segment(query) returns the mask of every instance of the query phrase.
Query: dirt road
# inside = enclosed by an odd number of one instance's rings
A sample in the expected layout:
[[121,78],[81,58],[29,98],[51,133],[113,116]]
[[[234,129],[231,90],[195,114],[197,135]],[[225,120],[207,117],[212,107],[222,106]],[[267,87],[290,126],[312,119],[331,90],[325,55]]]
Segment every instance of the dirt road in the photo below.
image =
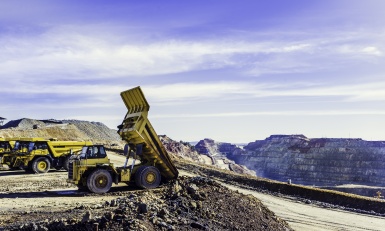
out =
[[232,186],[227,184],[226,186],[233,190],[237,190],[242,193],[250,194],[262,201],[264,205],[268,207],[272,211],[279,217],[287,221],[292,228],[296,230],[310,230],[314,231],[335,230],[343,230],[350,231],[354,230],[359,231],[363,230],[378,231],[385,230],[385,218],[374,216],[327,208],[323,208],[291,199],[283,198],[261,193]]
[[[347,211],[328,208],[323,208],[313,205],[304,203],[293,198],[284,198],[262,193],[252,190],[245,189],[221,182],[219,183],[231,189],[247,195],[251,195],[257,198],[280,218],[288,222],[291,227],[295,230],[302,231],[327,231],[332,230],[361,231],[365,230],[368,231],[380,231],[385,230],[385,218],[381,217],[349,212]],[[194,176],[195,175],[185,171],[180,171],[182,175]]]

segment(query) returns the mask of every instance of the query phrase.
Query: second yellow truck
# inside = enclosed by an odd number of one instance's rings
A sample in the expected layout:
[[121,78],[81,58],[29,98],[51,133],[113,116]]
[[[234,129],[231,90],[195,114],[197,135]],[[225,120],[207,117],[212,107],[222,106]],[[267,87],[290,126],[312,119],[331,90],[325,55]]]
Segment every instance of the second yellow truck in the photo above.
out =
[[92,145],[92,142],[88,141],[65,141],[49,140],[41,138],[21,138],[15,141],[14,146],[10,153],[4,154],[1,160],[1,164],[8,165],[12,169],[22,169],[39,174],[48,172],[50,168],[54,168],[58,170],[63,168],[68,171],[68,162],[71,155],[80,153],[83,146],[88,145]]

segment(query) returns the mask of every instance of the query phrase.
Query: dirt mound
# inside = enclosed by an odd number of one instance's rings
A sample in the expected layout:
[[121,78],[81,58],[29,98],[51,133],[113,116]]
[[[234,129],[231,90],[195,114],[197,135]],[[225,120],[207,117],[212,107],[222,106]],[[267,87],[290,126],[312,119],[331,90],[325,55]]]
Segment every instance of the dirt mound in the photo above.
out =
[[74,120],[37,120],[25,118],[22,119],[10,121],[0,129],[0,137],[40,137],[49,139],[52,138],[56,138],[62,140],[90,140],[96,143],[111,145],[116,144],[123,146],[121,139],[116,130],[108,128],[107,126],[99,122],[93,122]]
[[44,126],[45,124],[44,122],[37,120],[26,118],[21,118],[23,119],[13,120],[12,120],[7,123],[1,127],[1,129],[14,128],[24,129],[28,129],[33,128],[34,125],[40,126]]
[[64,123],[72,124],[76,126],[77,128],[88,136],[95,140],[116,141],[120,141],[121,139],[119,135],[117,134],[117,130],[111,129],[102,123],[98,122],[93,122],[74,120],[63,120]]
[[[246,196],[230,190],[210,179],[201,177],[181,177],[177,180],[169,183],[159,189],[153,190],[130,192],[110,201],[107,201],[96,209],[81,205],[60,214],[48,214],[51,218],[46,220],[47,214],[41,212],[41,218],[32,222],[9,227],[5,230],[95,230],[97,226],[99,230],[206,230],[292,230],[287,223],[279,219],[258,200],[250,196]],[[38,212],[34,217],[40,217]]]

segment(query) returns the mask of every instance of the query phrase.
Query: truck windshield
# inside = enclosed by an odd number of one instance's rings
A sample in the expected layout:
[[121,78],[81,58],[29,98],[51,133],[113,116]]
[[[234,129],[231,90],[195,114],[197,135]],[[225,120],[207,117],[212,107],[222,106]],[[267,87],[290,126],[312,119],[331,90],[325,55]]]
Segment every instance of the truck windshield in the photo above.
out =
[[33,149],[35,145],[35,143],[34,142],[30,142],[28,145],[28,150],[30,153]]
[[[25,152],[29,151],[30,146],[31,142],[33,144],[33,142],[27,141],[17,141],[15,144],[13,151]],[[33,145],[31,146],[33,147]]]
[[85,155],[87,152],[88,147],[87,146],[83,146],[85,147],[82,147],[81,155]]
[[20,146],[20,142],[18,141],[16,141],[14,145],[14,146],[13,150],[16,151],[18,150]]
[[83,149],[82,150],[80,154],[79,155],[79,156],[74,155],[72,156],[70,157],[72,158],[76,158],[74,159],[78,158],[81,159],[85,159],[87,155],[87,152],[88,148],[89,147],[85,146],[81,148]]
[[85,158],[89,159],[96,158],[104,158],[106,157],[106,153],[104,147],[102,146],[86,146],[82,148],[82,151],[80,155],[79,154],[80,159],[85,159]]

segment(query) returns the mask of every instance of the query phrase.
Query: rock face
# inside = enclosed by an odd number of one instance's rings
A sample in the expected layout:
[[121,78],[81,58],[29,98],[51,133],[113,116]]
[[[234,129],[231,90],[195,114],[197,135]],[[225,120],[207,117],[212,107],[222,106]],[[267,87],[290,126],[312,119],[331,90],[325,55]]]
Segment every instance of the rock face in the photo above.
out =
[[210,158],[214,166],[219,167],[219,168],[231,170],[238,173],[246,174],[255,175],[255,171],[251,170],[244,166],[242,166],[227,158],[228,155],[236,154],[242,152],[242,149],[233,144],[221,142],[217,142],[211,139],[206,138],[206,139],[200,141],[195,145],[195,149],[199,153],[205,155]]
[[361,139],[345,139],[323,138],[310,139],[302,135],[273,135],[264,140],[259,140],[250,143],[244,147],[244,151],[228,155],[229,158],[256,171],[259,176],[286,182],[290,179],[292,183],[298,184],[324,186],[327,185],[356,184],[385,186],[385,142],[381,141],[365,141]]
[[225,143],[217,142],[211,139],[205,139],[200,141],[194,146],[187,142],[180,141],[178,142],[171,139],[165,135],[159,135],[160,139],[163,144],[168,152],[168,153],[177,158],[187,159],[196,162],[203,164],[212,165],[219,168],[224,169],[230,170],[237,173],[253,175],[254,176],[256,175],[255,171],[250,170],[245,167],[240,165],[229,159],[226,156],[232,153],[236,153],[241,150],[240,148],[235,145],[229,143]]

